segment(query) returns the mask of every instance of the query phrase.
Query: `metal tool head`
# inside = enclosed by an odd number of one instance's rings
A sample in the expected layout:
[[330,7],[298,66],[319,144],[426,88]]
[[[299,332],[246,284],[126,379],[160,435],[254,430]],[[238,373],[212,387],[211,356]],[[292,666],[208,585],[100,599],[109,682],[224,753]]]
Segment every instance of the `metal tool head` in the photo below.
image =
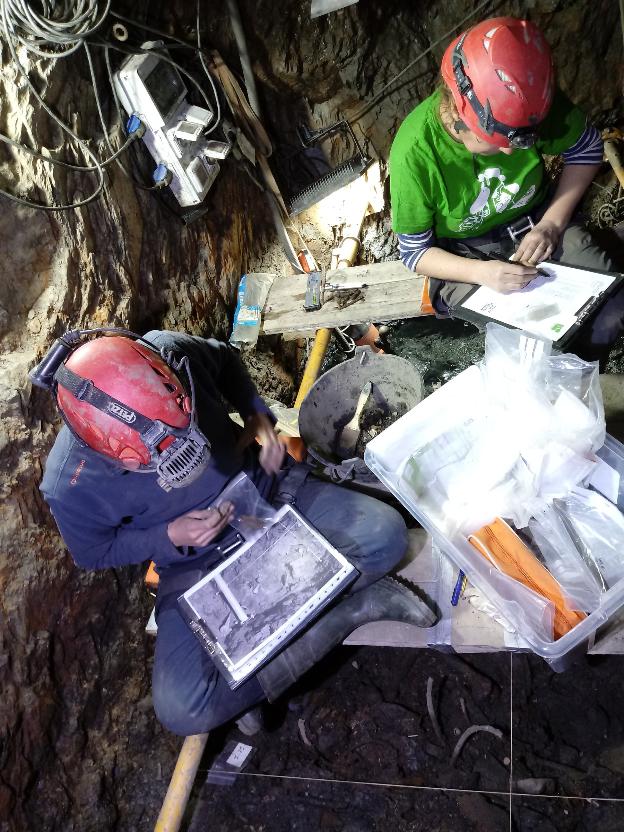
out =
[[304,311],[315,311],[320,309],[323,303],[323,273],[319,271],[309,272],[307,279],[304,306]]

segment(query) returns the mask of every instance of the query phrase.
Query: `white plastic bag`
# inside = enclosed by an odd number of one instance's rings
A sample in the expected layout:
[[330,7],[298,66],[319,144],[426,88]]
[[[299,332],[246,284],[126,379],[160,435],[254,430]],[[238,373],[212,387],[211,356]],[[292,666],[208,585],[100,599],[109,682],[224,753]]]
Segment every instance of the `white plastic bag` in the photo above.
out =
[[559,583],[571,608],[588,613],[593,612],[599,605],[604,586],[586,564],[574,544],[556,511],[551,507],[545,507],[543,511],[537,512],[535,518],[529,521],[528,527],[534,542],[541,555],[544,564]]
[[571,489],[584,481],[594,469],[597,463],[596,458],[581,455],[567,445],[555,440],[548,443],[546,447],[534,447],[523,450],[522,457],[528,468],[534,476],[535,492],[542,501],[549,503],[555,498],[565,496]]
[[242,276],[239,283],[236,309],[234,315],[233,329],[230,338],[230,342],[235,345],[244,343],[252,346],[257,342],[261,326],[261,316],[268,293],[275,276],[270,273],[251,273]]
[[217,509],[225,502],[231,502],[234,507],[234,515],[229,525],[238,531],[246,542],[261,536],[264,532],[274,521],[276,510],[262,498],[253,483],[245,473],[241,472],[231,480],[212,505]]
[[493,323],[488,323],[486,327],[485,354],[482,364],[487,376],[492,397],[496,399],[500,394],[503,398],[515,390],[533,386],[537,377],[542,373],[542,360],[551,355],[552,343],[533,337],[521,331]]
[[479,577],[486,575],[487,582],[497,594],[502,603],[496,608],[500,611],[504,609],[507,613],[506,619],[517,632],[521,635],[531,632],[544,641],[554,641],[554,622],[555,608],[553,603],[542,595],[535,592],[524,584],[510,577],[494,564],[483,558],[483,562],[477,560],[478,566],[469,575],[470,580],[475,582],[479,587]]
[[554,436],[580,453],[598,450],[604,443],[606,432],[603,401],[599,378],[599,370],[597,362],[586,362],[571,353],[547,356],[543,362],[543,377],[540,382],[548,398],[553,404],[555,413]]
[[553,508],[557,511],[581,556],[594,575],[601,576],[605,589],[610,588],[624,576],[624,517],[618,508],[598,492],[577,487],[567,497],[554,501]]
[[493,519],[497,513],[513,514],[513,506],[519,499],[522,503],[529,495],[520,489],[518,480],[514,475],[517,464],[523,465],[515,448],[500,437],[494,424],[487,430],[470,418],[452,429],[446,431],[421,447],[408,459],[401,477],[419,501],[426,504],[428,513],[433,515],[450,537],[458,531],[471,532]]

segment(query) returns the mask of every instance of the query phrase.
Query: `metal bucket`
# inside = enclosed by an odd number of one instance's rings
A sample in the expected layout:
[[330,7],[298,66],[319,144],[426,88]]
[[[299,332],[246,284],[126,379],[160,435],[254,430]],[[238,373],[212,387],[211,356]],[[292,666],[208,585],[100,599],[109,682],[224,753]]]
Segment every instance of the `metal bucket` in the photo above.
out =
[[[357,350],[354,357],[333,367],[321,376],[311,388],[301,405],[299,415],[299,432],[311,455],[324,465],[332,466],[341,465],[345,460],[345,455],[341,454],[340,439],[344,428],[354,415],[360,395],[368,381],[372,384],[369,400],[362,415],[363,424],[368,410],[380,414],[380,422],[385,428],[419,403],[424,395],[423,379],[417,369],[405,359],[391,355],[374,353],[368,346]],[[355,456],[356,469],[368,470],[359,456]]]

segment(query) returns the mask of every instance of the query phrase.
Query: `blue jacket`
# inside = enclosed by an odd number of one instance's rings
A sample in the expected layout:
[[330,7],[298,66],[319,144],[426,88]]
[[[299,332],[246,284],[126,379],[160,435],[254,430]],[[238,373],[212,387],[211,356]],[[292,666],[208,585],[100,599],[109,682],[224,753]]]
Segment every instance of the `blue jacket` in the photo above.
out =
[[264,473],[252,448],[241,451],[236,446],[241,431],[229,417],[222,396],[245,418],[259,412],[270,414],[234,350],[225,343],[178,333],[153,331],[144,336],[159,348],[165,346],[179,356],[188,355],[194,382],[199,426],[211,443],[212,457],[206,470],[199,479],[188,486],[167,492],[157,485],[157,474],[127,471],[76,440],[66,426],[62,428],[48,458],[40,488],[50,507],[64,541],[77,564],[86,569],[117,567],[153,559],[161,575],[193,560],[202,568],[219,560],[234,532],[229,528],[209,546],[197,549],[174,547],[167,534],[168,522],[189,511],[207,507],[219,494],[230,479],[242,470],[246,471],[263,497],[270,500],[275,478]]

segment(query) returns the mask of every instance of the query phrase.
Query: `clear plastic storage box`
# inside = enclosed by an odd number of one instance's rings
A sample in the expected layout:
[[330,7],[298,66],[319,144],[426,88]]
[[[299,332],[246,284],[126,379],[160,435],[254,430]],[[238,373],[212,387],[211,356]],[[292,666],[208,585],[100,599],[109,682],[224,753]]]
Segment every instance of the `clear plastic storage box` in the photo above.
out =
[[[598,630],[624,606],[624,577],[602,595],[598,608],[558,640],[545,640],[528,622],[522,606],[509,590],[509,579],[501,580],[501,574],[460,534],[450,535],[444,528],[443,518],[428,504],[413,493],[402,476],[407,462],[413,453],[425,443],[433,441],[443,431],[470,417],[479,418],[483,413],[484,402],[479,394],[481,379],[479,368],[474,365],[461,373],[431,395],[368,443],[365,454],[365,463],[432,537],[435,544],[468,576],[470,581],[491,601],[501,615],[526,642],[535,653],[543,658],[556,670],[564,670],[577,654],[586,652],[593,644]],[[591,483],[624,510],[624,445],[608,435],[598,455],[603,461]],[[458,399],[465,403],[460,414],[457,407]]]

